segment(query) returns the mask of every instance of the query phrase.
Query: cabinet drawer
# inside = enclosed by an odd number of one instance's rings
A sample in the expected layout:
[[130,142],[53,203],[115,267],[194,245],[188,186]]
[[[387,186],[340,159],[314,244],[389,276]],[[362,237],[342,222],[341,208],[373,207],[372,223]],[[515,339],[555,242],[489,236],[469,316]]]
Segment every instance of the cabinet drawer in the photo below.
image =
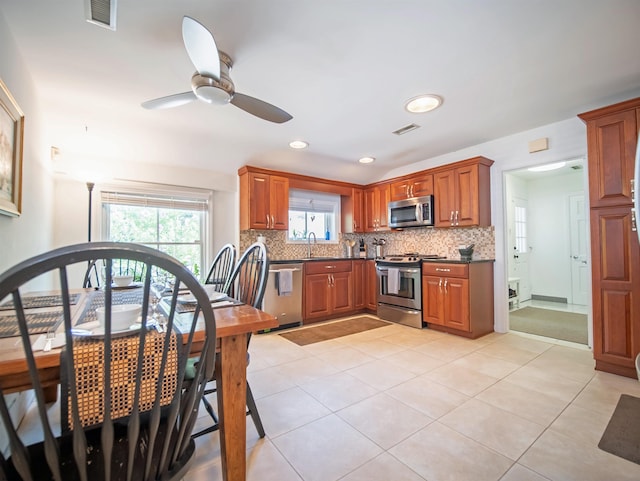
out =
[[305,262],[305,274],[323,274],[327,273],[348,272],[352,271],[352,261],[348,260],[342,260],[338,261],[332,261],[328,262],[316,261]]
[[423,263],[422,268],[422,274],[425,275],[445,277],[453,277],[468,278],[468,264],[433,263]]

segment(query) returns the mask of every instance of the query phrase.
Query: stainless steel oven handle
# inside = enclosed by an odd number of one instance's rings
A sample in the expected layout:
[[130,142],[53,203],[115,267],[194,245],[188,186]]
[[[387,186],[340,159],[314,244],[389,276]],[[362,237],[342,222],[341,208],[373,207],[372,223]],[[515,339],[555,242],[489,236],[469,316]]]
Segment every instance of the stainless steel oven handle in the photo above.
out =
[[[416,268],[404,268],[400,267],[402,268],[398,268],[399,272],[404,273],[421,273],[420,269]],[[382,267],[376,267],[377,272],[388,272],[388,268]]]

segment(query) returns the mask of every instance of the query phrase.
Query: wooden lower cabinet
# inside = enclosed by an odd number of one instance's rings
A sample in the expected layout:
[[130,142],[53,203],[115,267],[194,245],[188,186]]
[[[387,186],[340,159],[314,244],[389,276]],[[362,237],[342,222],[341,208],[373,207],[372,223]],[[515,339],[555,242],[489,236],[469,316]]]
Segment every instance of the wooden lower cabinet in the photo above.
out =
[[370,311],[377,312],[377,275],[375,263],[375,260],[367,260],[365,269],[366,285],[362,287],[366,290],[366,308]]
[[352,260],[353,286],[353,291],[354,309],[359,310],[364,309],[367,303],[366,276],[366,269],[365,260]]
[[352,261],[345,261],[325,262],[315,261],[305,263],[304,290],[304,324],[314,322],[345,314],[349,314],[355,310],[354,306]]
[[640,352],[640,323],[638,319],[640,311],[640,256],[637,235],[632,226],[631,206],[596,208],[591,210],[592,280],[594,357],[596,362],[596,369],[636,378],[635,359],[636,353]]
[[493,262],[478,262],[469,264],[449,263],[424,263],[422,269],[422,286],[423,320],[431,328],[471,338],[475,338],[493,332],[494,320],[493,291]]

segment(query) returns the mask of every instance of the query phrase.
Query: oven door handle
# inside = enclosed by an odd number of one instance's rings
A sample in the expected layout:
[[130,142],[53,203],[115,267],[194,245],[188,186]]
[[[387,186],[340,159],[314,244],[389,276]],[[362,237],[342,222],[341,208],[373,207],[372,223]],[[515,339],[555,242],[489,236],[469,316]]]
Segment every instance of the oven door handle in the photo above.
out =
[[[421,272],[419,268],[398,268],[399,272],[404,273],[417,273]],[[388,268],[382,267],[376,267],[376,270],[381,273],[386,273],[388,272]]]

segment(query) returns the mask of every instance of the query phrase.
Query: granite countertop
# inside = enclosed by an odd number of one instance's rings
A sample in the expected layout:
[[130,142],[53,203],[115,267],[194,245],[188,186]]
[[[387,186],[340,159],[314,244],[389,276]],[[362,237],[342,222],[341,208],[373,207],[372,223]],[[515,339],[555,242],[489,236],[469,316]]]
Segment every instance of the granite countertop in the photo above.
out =
[[468,260],[454,259],[450,259],[446,258],[444,259],[423,259],[422,262],[425,263],[441,263],[464,264],[479,263],[490,262],[495,262],[495,259],[473,259],[469,261]]
[[[270,260],[270,264],[284,264],[321,261],[327,262],[345,260],[374,260],[375,258],[371,257],[367,258],[351,257],[342,257],[338,256],[334,257],[324,257],[318,256],[318,257],[295,259],[284,259]],[[464,264],[490,262],[495,262],[495,259],[473,259],[469,261],[458,259],[453,259],[446,258],[442,259],[423,259],[422,263],[443,263]]]

